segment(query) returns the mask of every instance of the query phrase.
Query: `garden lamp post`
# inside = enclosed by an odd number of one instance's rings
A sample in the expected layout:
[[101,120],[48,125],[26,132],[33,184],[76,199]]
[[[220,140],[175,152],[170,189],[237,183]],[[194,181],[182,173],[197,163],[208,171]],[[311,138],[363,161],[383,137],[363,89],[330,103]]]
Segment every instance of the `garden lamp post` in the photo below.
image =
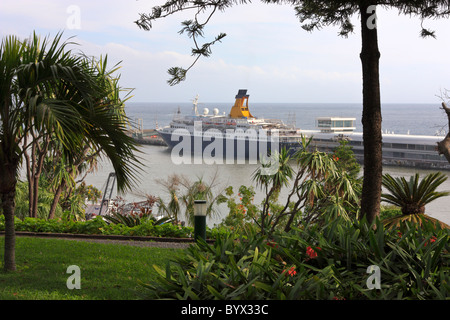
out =
[[206,211],[207,209],[206,200],[194,200],[194,239],[196,240],[200,238],[201,238],[206,241]]

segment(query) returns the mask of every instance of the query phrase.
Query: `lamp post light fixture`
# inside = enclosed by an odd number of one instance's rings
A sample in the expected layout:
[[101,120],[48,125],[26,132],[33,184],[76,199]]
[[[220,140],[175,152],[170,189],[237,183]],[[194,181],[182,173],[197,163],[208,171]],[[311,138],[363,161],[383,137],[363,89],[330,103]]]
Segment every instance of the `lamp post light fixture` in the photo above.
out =
[[206,215],[207,207],[206,200],[194,200],[194,239],[196,240],[200,238],[201,238],[206,241]]

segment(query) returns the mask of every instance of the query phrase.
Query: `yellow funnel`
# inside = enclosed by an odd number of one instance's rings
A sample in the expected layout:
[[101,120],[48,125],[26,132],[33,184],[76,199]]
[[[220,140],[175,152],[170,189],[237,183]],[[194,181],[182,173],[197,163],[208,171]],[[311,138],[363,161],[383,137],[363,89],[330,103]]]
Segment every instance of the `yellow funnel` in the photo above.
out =
[[249,118],[253,118],[253,117],[250,112],[248,106],[248,101],[249,95],[247,95],[247,90],[241,88],[235,98],[236,98],[235,105],[231,108],[230,115],[231,118],[241,118],[245,117]]

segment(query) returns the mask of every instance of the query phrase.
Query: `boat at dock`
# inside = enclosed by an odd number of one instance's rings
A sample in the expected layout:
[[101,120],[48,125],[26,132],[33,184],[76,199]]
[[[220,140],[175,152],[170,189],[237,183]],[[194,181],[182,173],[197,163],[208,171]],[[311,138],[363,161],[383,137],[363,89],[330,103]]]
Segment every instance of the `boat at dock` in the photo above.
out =
[[[437,151],[437,143],[443,140],[445,136],[436,135],[432,136],[422,135],[398,134],[391,132],[382,132],[382,157],[383,165],[407,167],[414,167],[420,169],[445,170],[450,170],[450,164],[443,155],[439,155]],[[354,121],[356,118],[339,118],[325,117],[316,119],[316,130],[300,130],[307,137],[312,137],[312,145],[322,151],[331,152],[338,146],[340,140],[347,140],[353,151],[357,160],[362,164],[364,159],[363,137],[362,132],[353,132],[354,126],[349,124],[343,131],[344,121]]]
[[133,128],[133,129],[128,131],[128,133],[134,140],[143,145],[147,145],[168,146],[165,142],[161,137],[158,132],[157,129],[152,129]]
[[[234,159],[250,161],[260,160],[261,156],[269,155],[273,150],[279,151],[284,147],[291,154],[300,149],[302,136],[313,139],[310,146],[326,152],[332,152],[338,147],[341,140],[347,140],[353,150],[358,161],[362,164],[364,155],[362,132],[355,132],[355,118],[331,117],[316,117],[316,130],[304,130],[285,124],[282,120],[258,118],[253,115],[248,104],[249,96],[246,89],[240,89],[235,98],[235,102],[228,114],[222,113],[215,107],[211,114],[208,108],[204,108],[201,114],[198,109],[198,95],[194,100],[191,114],[184,116],[178,111],[169,125],[156,130],[172,152],[172,160],[182,157],[186,160],[179,163],[192,163],[187,160],[193,154],[202,154],[203,163],[234,163]],[[445,136],[403,135],[384,132],[383,136],[383,165],[414,167],[426,169],[450,170],[450,165],[444,157],[438,154],[436,147],[438,142],[443,140]]]
[[215,107],[211,114],[208,108],[204,108],[201,114],[198,110],[198,95],[194,100],[191,115],[183,116],[178,112],[174,117],[170,125],[158,130],[160,135],[177,156],[188,157],[192,154],[201,154],[203,158],[212,161],[220,162],[224,159],[233,161],[238,160],[258,161],[262,156],[269,156],[271,151],[285,148],[291,152],[297,151],[300,146],[301,136],[298,130],[285,124],[280,119],[265,119],[255,117],[250,111],[248,103],[249,96],[246,89],[240,89],[235,98],[235,103],[228,114],[222,113]]

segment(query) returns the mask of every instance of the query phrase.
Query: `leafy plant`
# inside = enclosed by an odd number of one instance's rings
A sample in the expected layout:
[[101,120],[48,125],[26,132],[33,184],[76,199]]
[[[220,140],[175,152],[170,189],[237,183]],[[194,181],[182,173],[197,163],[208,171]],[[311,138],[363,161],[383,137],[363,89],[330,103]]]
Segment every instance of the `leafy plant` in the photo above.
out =
[[424,219],[435,222],[436,220],[426,215],[425,214],[425,205],[436,199],[449,195],[450,192],[446,191],[435,191],[442,183],[446,181],[447,177],[440,172],[427,174],[420,182],[419,174],[412,175],[408,181],[403,177],[395,178],[388,174],[383,175],[383,185],[389,193],[382,193],[382,200],[390,204],[397,206],[401,208],[402,215],[395,217],[386,220],[386,224],[393,226],[397,225],[401,221],[413,221],[419,223]]
[[[325,225],[313,224],[301,229],[293,229],[289,232],[274,233],[271,239],[254,232],[245,237],[229,234],[220,234],[212,246],[201,240],[189,248],[185,255],[170,261],[165,268],[153,266],[160,276],[154,282],[143,284],[148,290],[147,299],[251,299],[255,300],[276,299],[388,299],[446,299],[450,298],[449,265],[449,230],[430,224],[425,224],[419,229],[407,222],[400,230],[384,229],[382,224],[378,219],[375,228],[364,221],[349,221],[339,217],[328,220]],[[367,287],[367,268],[372,265],[378,266],[382,273],[380,290],[372,290]]]
[[[156,224],[152,219],[141,222],[141,224],[131,227],[121,223],[116,224],[112,223],[107,223],[102,216],[98,216],[93,219],[85,221],[64,220],[31,218],[27,217],[23,220],[16,218],[15,221],[16,231],[57,233],[78,234],[95,234],[112,235],[135,236],[165,237],[184,238],[190,238],[193,233],[193,229],[189,227],[183,227],[175,225],[171,223]],[[211,230],[207,228],[207,236],[210,238],[226,232],[225,230]],[[3,215],[0,215],[0,232],[5,230],[5,220]]]
[[165,201],[160,197],[158,198],[157,203],[159,208],[158,211],[174,218],[178,224],[181,216],[183,206],[185,208],[184,214],[187,224],[193,225],[194,215],[194,200],[207,200],[207,207],[206,214],[208,218],[217,212],[216,205],[225,202],[226,200],[220,192],[215,193],[216,181],[215,182],[217,176],[213,177],[210,182],[205,182],[201,177],[193,182],[184,176],[175,174],[170,176],[165,180],[157,180],[157,183],[165,187],[166,191],[169,195],[169,200]]
[[340,140],[339,145],[334,151],[332,158],[336,161],[338,168],[349,172],[350,176],[356,178],[359,173],[361,168],[355,157],[354,153],[351,146],[349,145],[347,140]]
[[239,187],[239,191],[236,197],[239,197],[239,201],[237,201],[232,186],[227,187],[225,190],[226,197],[228,197],[226,202],[229,211],[227,215],[218,226],[230,228],[233,233],[246,234],[249,230],[254,228],[254,221],[257,217],[259,208],[253,203],[255,192],[253,187],[247,187],[243,185]]
[[[21,219],[23,219],[29,216],[29,195],[28,182],[22,181],[18,181],[16,189],[16,194],[15,198],[16,206],[15,216]],[[54,196],[47,186],[43,185],[39,187],[38,199],[37,212],[37,218],[46,219]],[[63,210],[59,204],[56,208],[56,218],[62,218]]]
[[[312,138],[302,137],[301,145],[298,151],[292,157],[284,150],[278,154],[272,155],[278,157],[278,166],[276,172],[268,174],[263,163],[253,174],[253,178],[264,192],[265,196],[261,206],[259,219],[255,221],[263,234],[271,234],[277,229],[288,231],[293,227],[324,219],[324,214],[330,214],[334,216],[342,216],[348,220],[358,215],[361,190],[361,180],[354,177],[348,171],[338,167],[336,157],[320,151],[310,146]],[[286,188],[287,198],[284,204],[278,204],[278,195],[282,188]]]

